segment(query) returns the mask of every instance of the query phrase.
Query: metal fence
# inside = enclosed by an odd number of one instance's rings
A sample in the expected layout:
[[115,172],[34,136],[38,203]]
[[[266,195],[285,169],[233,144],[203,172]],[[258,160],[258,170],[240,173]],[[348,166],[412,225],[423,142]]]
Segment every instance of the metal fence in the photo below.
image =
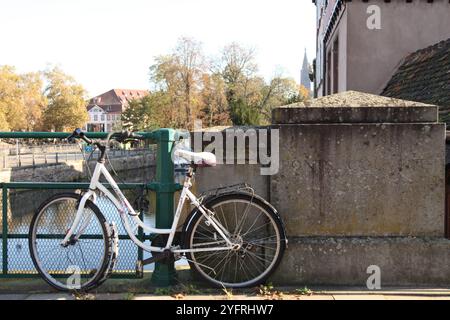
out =
[[[2,183],[0,186],[1,190],[2,212],[0,222],[0,250],[1,254],[0,265],[0,278],[33,278],[39,276],[33,265],[29,252],[28,239],[28,231],[33,215],[42,202],[53,194],[78,190],[84,190],[89,187],[87,183]],[[113,204],[109,201],[103,201],[98,206],[108,221],[116,221],[119,229],[119,257],[112,278],[136,278],[136,261],[144,259],[144,252],[132,242],[119,221],[119,214]],[[121,184],[120,188],[125,191],[148,189],[146,184]],[[141,240],[150,239],[150,235],[145,235],[140,227],[136,233]],[[142,214],[140,219],[145,219]]]
[[[11,190],[52,190],[83,189],[87,188],[88,184],[60,183],[6,183],[0,184],[2,191],[1,247],[2,258],[0,262],[1,277],[25,277],[36,276],[36,272],[32,266],[27,269],[15,268],[13,262],[17,260],[29,261],[27,228],[17,231],[11,230],[9,221],[17,216],[14,209],[10,209],[11,199]],[[143,139],[156,146],[157,150],[156,163],[156,176],[154,181],[145,185],[146,188],[155,192],[155,228],[166,229],[171,228],[174,212],[174,193],[181,189],[180,185],[174,182],[174,167],[171,158],[171,153],[173,145],[182,134],[173,129],[164,128],[153,131],[138,133]],[[143,252],[132,244],[128,237],[123,234],[123,229],[119,238],[122,238],[120,259],[114,276],[125,277],[134,277],[134,266],[137,258],[143,257]],[[65,139],[71,134],[62,132],[0,132],[0,139]],[[152,277],[152,282],[157,285],[166,286],[175,283],[175,270],[173,262],[166,264],[157,262]],[[102,132],[90,132],[85,135],[92,139],[106,139],[109,134]],[[14,250],[27,252],[21,256],[17,254],[9,254]],[[36,200],[33,206],[37,208],[41,202]],[[123,184],[122,189],[130,187]],[[108,210],[114,210],[110,204]],[[143,238],[147,239],[144,234],[140,234]],[[134,187],[142,188],[142,184]],[[127,256],[126,252],[130,252],[129,258]],[[27,225],[28,221],[22,225]],[[13,240],[17,240],[15,244]]]
[[[0,159],[0,168],[4,169],[26,167],[33,167],[43,165],[57,164],[66,163],[70,161],[80,161],[89,156],[85,151],[85,155],[79,150],[63,149],[56,152],[45,152],[39,153],[35,152],[31,153],[19,153],[15,155],[8,155],[4,154]],[[122,149],[112,149],[108,151],[108,156],[111,158],[125,157],[142,155],[149,152],[149,148],[143,149],[132,149],[128,150]],[[94,152],[93,159],[97,156],[97,152]]]

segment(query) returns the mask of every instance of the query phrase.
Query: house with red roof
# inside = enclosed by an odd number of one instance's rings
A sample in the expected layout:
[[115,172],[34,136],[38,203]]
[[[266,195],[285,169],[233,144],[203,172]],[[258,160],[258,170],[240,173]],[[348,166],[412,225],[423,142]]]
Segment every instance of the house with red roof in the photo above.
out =
[[86,125],[85,130],[89,132],[110,132],[121,129],[122,124],[121,120],[122,114],[129,105],[130,101],[141,99],[150,93],[146,90],[124,89],[113,89],[90,99],[87,109],[89,115],[89,119]]

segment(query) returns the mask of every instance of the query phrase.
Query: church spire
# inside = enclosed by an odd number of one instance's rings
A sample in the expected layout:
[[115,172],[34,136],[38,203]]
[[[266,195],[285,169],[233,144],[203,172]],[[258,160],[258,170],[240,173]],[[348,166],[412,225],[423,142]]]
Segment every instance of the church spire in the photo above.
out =
[[301,73],[300,84],[310,91],[311,91],[311,81],[309,75],[309,70],[310,68],[307,56],[306,47],[305,50],[302,68],[301,71]]

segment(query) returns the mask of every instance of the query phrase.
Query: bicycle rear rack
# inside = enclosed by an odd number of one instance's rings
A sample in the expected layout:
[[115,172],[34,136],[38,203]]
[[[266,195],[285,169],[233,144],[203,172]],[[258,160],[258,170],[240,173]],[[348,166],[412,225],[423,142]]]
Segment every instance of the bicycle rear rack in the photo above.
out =
[[243,192],[248,193],[252,195],[256,195],[254,190],[249,184],[245,183],[240,183],[238,184],[230,185],[207,190],[200,194],[198,198],[200,203],[202,203],[204,199],[212,197],[216,197],[224,194],[236,192]]

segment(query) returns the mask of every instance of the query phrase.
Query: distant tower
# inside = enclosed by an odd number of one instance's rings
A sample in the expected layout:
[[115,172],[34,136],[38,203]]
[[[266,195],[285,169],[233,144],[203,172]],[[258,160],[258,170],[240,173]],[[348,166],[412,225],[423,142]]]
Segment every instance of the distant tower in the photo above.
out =
[[311,81],[309,75],[310,66],[308,60],[306,51],[306,47],[305,50],[305,51],[303,63],[301,72],[301,76],[300,83],[306,88],[311,92]]

